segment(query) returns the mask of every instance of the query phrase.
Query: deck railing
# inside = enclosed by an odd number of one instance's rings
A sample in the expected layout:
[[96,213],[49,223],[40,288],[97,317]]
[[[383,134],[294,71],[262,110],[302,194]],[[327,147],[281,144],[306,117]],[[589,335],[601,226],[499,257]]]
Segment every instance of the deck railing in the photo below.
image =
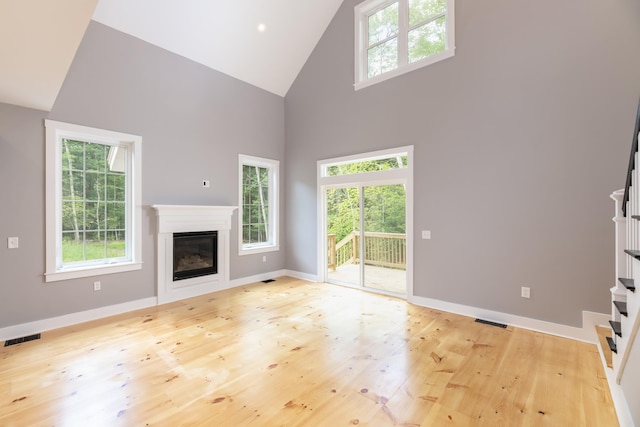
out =
[[[365,253],[364,262],[367,265],[372,265],[402,269],[406,268],[406,234],[392,233],[364,232],[364,249]],[[328,235],[328,267],[333,270],[344,264],[356,264],[360,263],[360,232],[352,232],[340,241],[336,243],[336,237],[333,233]]]

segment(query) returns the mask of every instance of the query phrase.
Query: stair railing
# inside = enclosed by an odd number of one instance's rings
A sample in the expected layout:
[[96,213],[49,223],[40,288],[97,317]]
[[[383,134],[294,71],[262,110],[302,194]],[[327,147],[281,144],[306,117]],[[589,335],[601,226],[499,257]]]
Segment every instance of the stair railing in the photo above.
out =
[[[636,166],[639,160],[638,147],[638,137],[640,130],[640,103],[639,101],[632,141],[632,145],[624,190],[618,190],[610,196],[615,202],[615,215],[613,219],[615,226],[615,259],[616,285],[611,288],[612,300],[612,320],[622,325],[622,337],[618,338],[615,333],[612,334],[617,347],[613,359],[613,367],[616,373],[616,383],[620,385],[631,352],[640,327],[640,316],[636,302],[637,296],[629,291],[620,279],[640,279],[640,273],[634,275],[634,263],[640,260],[640,200],[640,171]],[[628,298],[633,298],[634,304],[628,307],[627,316],[621,314],[615,303],[627,303]],[[640,269],[640,264],[636,264],[636,270]],[[637,284],[640,280],[635,280]]]

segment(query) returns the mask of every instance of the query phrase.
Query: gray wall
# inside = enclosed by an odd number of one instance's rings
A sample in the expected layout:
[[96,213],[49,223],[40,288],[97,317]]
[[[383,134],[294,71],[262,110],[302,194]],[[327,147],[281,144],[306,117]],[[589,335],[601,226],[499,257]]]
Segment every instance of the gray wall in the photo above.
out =
[[[636,0],[603,1],[456,1],[456,57],[359,91],[353,91],[353,8],[359,0],[345,0],[285,99],[286,132],[287,268],[316,275],[316,160],[410,144],[415,145],[415,259],[414,286],[416,295],[580,327],[582,309],[604,313],[610,310],[609,288],[614,285],[613,206],[608,194],[623,186],[636,106],[640,92],[640,25],[640,6]],[[531,300],[520,299],[520,286],[531,287]],[[419,240],[419,231],[432,230],[432,240]]]
[[[640,6],[635,0],[511,2],[458,0],[456,7],[456,57],[355,93],[353,89],[353,8],[357,0],[346,0],[284,100],[92,21],[51,114],[0,104],[0,282],[0,327],[8,326],[153,296],[155,292],[155,221],[148,204],[237,204],[237,153],[284,160],[283,249],[262,263],[261,255],[237,257],[237,241],[232,239],[231,278],[240,278],[285,268],[316,275],[316,223],[315,164],[320,159],[410,144],[415,145],[415,230],[432,229],[433,240],[416,240],[415,290],[417,295],[578,326],[582,310],[609,312],[609,287],[613,285],[613,236],[611,191],[622,187],[640,81],[638,77],[640,41]],[[103,291],[93,292],[91,278],[44,284],[44,118],[142,135],[143,139],[143,270],[101,277]],[[10,236],[21,237],[19,250],[8,250],[3,242]],[[532,287],[532,300],[519,299],[520,285]],[[211,178],[211,189],[198,186],[202,178]]]
[[[284,99],[97,23],[91,22],[53,109],[48,113],[0,104],[0,215],[0,282],[0,328],[12,325],[155,296],[155,219],[151,204],[191,204],[238,205],[237,157],[239,153],[284,160]],[[143,248],[143,270],[134,272],[101,276],[102,290],[94,293],[91,278],[49,283],[44,282],[44,118],[140,135],[143,137],[142,154]],[[234,215],[231,244],[231,279],[247,277],[284,268],[284,250],[267,254],[267,263],[262,263],[262,255],[238,257],[237,252],[237,215]],[[20,236],[20,249],[8,251],[5,241],[10,236]],[[211,187],[203,190],[200,180],[211,179]],[[284,214],[280,222],[284,228]]]

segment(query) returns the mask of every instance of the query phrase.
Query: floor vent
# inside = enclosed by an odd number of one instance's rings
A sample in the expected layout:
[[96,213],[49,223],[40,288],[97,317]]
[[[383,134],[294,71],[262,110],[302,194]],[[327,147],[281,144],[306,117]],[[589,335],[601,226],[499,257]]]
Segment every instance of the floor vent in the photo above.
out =
[[262,283],[270,283],[275,281],[275,279],[266,279],[268,280],[263,280]]
[[5,345],[5,347],[22,343],[39,339],[41,338],[41,334],[40,333],[32,335],[18,338],[17,338],[5,341],[4,347]]
[[503,324],[486,320],[480,319],[475,319],[475,322],[484,324],[488,325],[502,328],[506,328],[508,326],[505,324]]

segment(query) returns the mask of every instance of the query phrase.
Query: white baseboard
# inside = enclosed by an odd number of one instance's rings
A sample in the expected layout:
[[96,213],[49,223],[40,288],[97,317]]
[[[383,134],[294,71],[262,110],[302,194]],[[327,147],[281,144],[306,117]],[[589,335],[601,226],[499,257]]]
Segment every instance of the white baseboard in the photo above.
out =
[[157,297],[150,297],[142,299],[128,302],[70,314],[2,328],[0,328],[0,341],[5,341],[9,339],[17,338],[35,334],[50,330],[77,324],[144,308],[152,307],[157,305]]
[[601,346],[597,345],[602,364],[607,380],[612,399],[618,419],[620,427],[634,427],[633,419],[626,398],[622,389],[616,382],[615,378],[617,373],[612,369],[608,367]]
[[[526,329],[595,344],[598,340],[595,329],[595,325],[607,325],[611,315],[599,313],[583,311],[582,327],[574,327],[541,320],[524,317],[470,306],[417,296],[408,296],[407,301],[413,304],[462,315],[510,325]],[[284,275],[314,282],[319,282],[319,276],[284,269]]]
[[428,298],[416,296],[408,297],[408,301],[414,304],[429,308],[445,311],[470,317],[479,318],[490,321],[514,326],[530,330],[590,343],[597,343],[597,337],[594,326],[601,324],[606,324],[611,315],[584,311],[583,312],[583,327],[575,327],[495,311]]
[[291,277],[312,282],[319,282],[319,276],[300,272],[291,270],[284,270],[284,274],[290,277]]
[[252,276],[235,279],[230,281],[227,289],[238,287],[253,283],[271,279],[282,276],[286,275],[285,270],[279,270],[271,272],[264,273]]
[[[36,321],[0,328],[0,341],[5,341],[11,339],[27,336],[59,328],[86,322],[145,308],[160,305],[156,296],[123,303],[89,310]],[[279,270],[273,272],[232,280],[226,283],[218,283],[218,290],[222,290],[240,286],[289,274],[286,270]],[[185,294],[184,298],[196,296],[197,295]]]
[[[608,314],[595,313],[583,311],[583,328],[578,328],[494,311],[417,296],[413,296],[406,298],[410,303],[466,316],[480,318],[494,322],[503,323],[527,329],[596,344],[597,340],[594,325],[607,324],[610,318]],[[7,327],[0,329],[0,341],[34,334],[49,330],[98,319],[131,311],[158,305],[156,296],[143,299],[99,308]],[[231,280],[226,285],[222,284],[221,290],[237,287],[281,276],[288,276],[313,282],[319,282],[318,276],[284,269],[247,277]]]

